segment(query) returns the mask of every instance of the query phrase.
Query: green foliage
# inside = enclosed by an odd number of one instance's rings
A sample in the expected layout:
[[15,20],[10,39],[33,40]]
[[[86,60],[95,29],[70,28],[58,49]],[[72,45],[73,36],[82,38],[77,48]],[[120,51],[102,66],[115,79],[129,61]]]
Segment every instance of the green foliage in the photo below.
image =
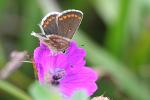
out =
[[77,91],[73,94],[72,99],[73,100],[89,100],[87,95],[86,92],[81,90],[82,91]]
[[54,88],[47,86],[43,86],[41,85],[37,82],[36,82],[33,84],[32,85],[30,88],[30,92],[34,100],[62,100],[60,95],[58,91],[57,92]]
[[29,96],[23,91],[17,87],[12,84],[9,83],[5,81],[0,80],[0,89],[7,92],[8,93],[18,98],[18,99],[25,100],[31,100],[30,96]]
[[[104,94],[110,98],[117,100],[150,100],[149,92],[150,93],[149,87],[150,81],[150,72],[149,74],[150,66],[150,11],[150,0],[86,0],[88,1],[75,0],[71,1],[67,0],[23,0],[25,1],[15,0],[11,1],[5,0],[1,0],[0,3],[0,45],[0,68],[3,68],[4,64],[9,56],[10,52],[16,49],[29,51],[31,55],[33,51],[37,46],[38,42],[36,38],[30,36],[31,31],[40,32],[38,25],[45,13],[62,9],[69,9],[73,8],[77,9],[82,10],[84,14],[84,18],[79,31],[75,34],[74,39],[78,41],[79,45],[85,45],[81,48],[85,48],[87,52],[86,61],[87,59],[87,65],[96,68],[103,80],[98,80],[98,85],[100,88],[96,91],[97,96]],[[25,100],[29,100],[31,99],[28,93],[29,84],[31,84],[35,80],[34,76],[33,71],[30,64],[24,64],[21,69],[17,71],[8,78],[8,82],[0,80],[0,93],[6,94],[4,96],[0,96],[0,100],[1,99],[11,100],[12,98],[8,96],[10,94],[18,99]],[[30,92],[34,100],[60,100],[59,94],[52,90],[42,86],[35,82],[30,88]],[[87,100],[87,95],[80,91],[75,93],[72,100]],[[96,41],[96,39],[92,37],[97,37],[100,39]],[[99,32],[103,29],[103,33]],[[91,30],[92,34],[88,31]],[[96,35],[99,34],[100,38]]]
[[[57,90],[56,88],[48,86],[43,86],[38,83],[40,82],[35,82],[30,88],[30,92],[34,100],[62,100],[63,98]],[[86,95],[85,91],[77,91],[73,94],[72,99],[73,100],[89,100],[87,95]]]
[[[150,99],[148,92],[149,93],[150,93],[146,88],[140,81],[139,83],[137,79],[125,66],[125,65],[120,62],[105,50],[99,47],[92,42],[90,38],[86,37],[82,31],[79,31],[81,32],[77,34],[75,38],[78,39],[79,44],[83,43],[82,39],[83,41],[84,39],[84,43],[89,43],[90,47],[88,46],[84,46],[84,47],[87,51],[87,59],[91,62],[93,66],[103,69],[108,72],[115,81],[118,86],[122,89],[128,94],[132,97],[136,99],[137,100],[146,100]],[[91,55],[89,54],[92,53]],[[94,51],[93,49],[94,47]],[[98,60],[95,60],[96,59]],[[139,91],[140,90],[142,91]]]

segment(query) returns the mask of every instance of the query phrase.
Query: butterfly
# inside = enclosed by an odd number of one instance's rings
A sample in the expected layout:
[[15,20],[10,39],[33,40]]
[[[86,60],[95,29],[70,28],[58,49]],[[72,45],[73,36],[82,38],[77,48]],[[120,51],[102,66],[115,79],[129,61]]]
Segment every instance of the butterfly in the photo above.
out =
[[65,51],[68,47],[72,38],[79,26],[81,22],[83,17],[83,13],[81,11],[77,10],[66,10],[62,12],[56,12],[48,13],[42,20],[39,26],[42,32],[43,33],[38,33],[32,32],[31,35],[32,35],[39,38],[45,44],[51,49],[55,51]]

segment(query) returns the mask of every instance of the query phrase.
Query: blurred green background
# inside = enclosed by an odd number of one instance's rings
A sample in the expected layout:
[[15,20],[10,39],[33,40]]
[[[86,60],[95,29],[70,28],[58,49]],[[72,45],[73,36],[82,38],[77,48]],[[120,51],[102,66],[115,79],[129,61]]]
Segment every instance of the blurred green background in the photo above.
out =
[[[78,31],[74,36],[73,39],[78,41],[79,46],[86,49],[87,53],[86,59],[87,61],[87,65],[91,66],[95,69],[100,73],[100,77],[97,83],[99,88],[93,96],[98,96],[102,95],[107,96],[112,100],[150,100],[150,34],[150,0],[0,0],[0,69],[2,69],[9,60],[10,54],[13,50],[28,51],[31,55],[34,49],[38,46],[38,39],[30,35],[31,31],[40,32],[38,25],[43,17],[45,15],[49,12],[56,11],[61,11],[69,9],[76,9],[80,10],[84,13],[84,17],[82,22]],[[34,72],[31,63],[23,63],[23,65],[13,73],[5,80],[0,80],[0,100],[19,100],[26,99],[30,98],[29,87],[35,80]]]

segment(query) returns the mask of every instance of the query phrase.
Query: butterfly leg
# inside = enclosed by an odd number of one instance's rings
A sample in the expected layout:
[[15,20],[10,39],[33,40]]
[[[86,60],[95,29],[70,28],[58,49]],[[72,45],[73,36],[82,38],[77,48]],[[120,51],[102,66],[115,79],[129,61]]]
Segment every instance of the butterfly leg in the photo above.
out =
[[30,34],[32,35],[39,38],[40,39],[46,39],[46,36],[41,33],[37,33],[33,32]]

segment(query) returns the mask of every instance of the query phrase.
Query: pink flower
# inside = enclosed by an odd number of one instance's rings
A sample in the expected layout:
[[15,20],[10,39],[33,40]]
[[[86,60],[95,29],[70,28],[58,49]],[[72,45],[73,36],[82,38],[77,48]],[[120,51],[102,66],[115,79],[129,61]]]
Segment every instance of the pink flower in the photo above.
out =
[[85,66],[85,62],[84,58],[86,54],[85,50],[81,48],[78,47],[75,42],[71,42],[69,47],[66,51],[65,53],[60,53],[54,54],[48,47],[41,43],[40,46],[35,49],[34,54],[34,60],[38,74],[38,78],[41,84],[48,84],[56,86],[61,92],[63,94],[66,96],[70,96],[77,90],[85,90],[89,96],[93,94],[96,91],[97,87],[96,83],[94,82],[96,81],[98,76],[97,76],[96,72],[89,67]]

